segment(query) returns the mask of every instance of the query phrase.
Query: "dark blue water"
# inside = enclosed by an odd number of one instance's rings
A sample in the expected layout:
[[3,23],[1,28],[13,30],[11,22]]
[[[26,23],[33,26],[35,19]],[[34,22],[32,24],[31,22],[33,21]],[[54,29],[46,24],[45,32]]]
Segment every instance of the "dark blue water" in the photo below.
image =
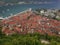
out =
[[[13,14],[13,15],[25,10],[29,8],[35,9],[40,8],[51,9],[52,8],[53,9],[57,8],[56,9],[58,8],[58,4],[56,3],[52,4],[26,4],[16,5],[10,6],[12,5],[4,6],[0,6],[0,16],[1,16],[5,17],[11,15],[9,14]],[[9,10],[8,11],[8,9],[9,9]]]

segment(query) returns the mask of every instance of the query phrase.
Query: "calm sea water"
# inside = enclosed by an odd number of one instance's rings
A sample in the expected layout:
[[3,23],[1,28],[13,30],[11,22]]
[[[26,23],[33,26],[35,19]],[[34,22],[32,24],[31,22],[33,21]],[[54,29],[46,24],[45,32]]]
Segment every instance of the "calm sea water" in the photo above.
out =
[[53,8],[51,9],[58,8],[57,5],[58,4],[20,4],[22,5],[17,4],[19,5],[14,5],[10,6],[12,5],[4,6],[0,6],[0,16],[1,16],[5,17],[10,15],[13,14],[13,15],[23,11],[29,8],[35,9],[40,8],[44,8],[49,9]]

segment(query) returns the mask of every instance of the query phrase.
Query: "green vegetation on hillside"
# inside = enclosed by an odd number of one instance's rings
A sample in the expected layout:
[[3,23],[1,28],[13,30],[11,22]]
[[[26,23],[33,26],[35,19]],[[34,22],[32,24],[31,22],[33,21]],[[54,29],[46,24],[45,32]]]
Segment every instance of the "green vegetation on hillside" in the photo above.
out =
[[[1,31],[2,27],[0,25],[0,45],[60,45],[60,37],[54,36],[50,36],[47,34],[43,35],[38,33],[28,34],[22,35],[24,34],[20,34],[8,35],[9,36],[4,35]],[[46,44],[41,42],[43,40],[50,42],[48,43],[50,44]]]
[[[10,36],[3,35],[1,36],[0,34],[0,45],[60,45],[60,37],[52,36],[48,36],[47,34],[43,35],[42,35],[38,33],[33,33],[35,34],[25,34],[27,35],[20,34],[8,35]],[[41,39],[45,40],[49,42],[49,44],[41,43]]]

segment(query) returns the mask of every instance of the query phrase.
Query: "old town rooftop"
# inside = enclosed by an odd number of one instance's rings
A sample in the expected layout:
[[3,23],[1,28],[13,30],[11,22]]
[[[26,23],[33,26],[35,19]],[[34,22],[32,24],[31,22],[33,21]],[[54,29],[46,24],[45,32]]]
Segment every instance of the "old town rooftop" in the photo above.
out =
[[21,34],[22,32],[22,34],[31,33],[37,32],[42,34],[55,35],[60,35],[60,21],[55,20],[51,19],[50,19],[46,17],[41,16],[34,13],[32,13],[34,12],[30,10],[29,12],[29,10],[25,12],[17,15],[15,16],[13,16],[7,19],[3,19],[2,22],[3,27],[2,32],[6,34],[7,35],[14,34],[12,33],[17,33]]

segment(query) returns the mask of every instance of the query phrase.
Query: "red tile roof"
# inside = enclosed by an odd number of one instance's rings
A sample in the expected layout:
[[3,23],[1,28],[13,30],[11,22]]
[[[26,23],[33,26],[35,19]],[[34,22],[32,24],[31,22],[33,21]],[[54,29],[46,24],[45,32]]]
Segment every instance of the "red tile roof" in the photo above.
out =
[[[60,31],[60,21],[54,20],[53,19],[49,19],[47,17],[43,17],[30,12],[27,13],[27,12],[16,16],[13,16],[13,17],[9,18],[9,20],[7,19],[6,20],[2,20],[3,25],[5,24],[8,24],[7,26],[9,26],[9,25],[15,25],[15,27],[14,26],[12,27],[14,29],[14,32],[19,32],[19,33],[22,33],[20,32],[21,31],[21,28],[23,29],[23,33],[28,33],[29,30],[34,29],[36,31],[37,30],[37,32],[45,34],[44,33],[48,33],[49,35],[55,35],[56,33],[55,31],[57,31],[57,34]],[[5,28],[3,32],[5,33],[7,32],[8,33],[11,33],[13,31]],[[17,27],[17,25],[21,24],[21,27]],[[12,20],[11,22],[10,20]],[[52,29],[54,29],[52,30]],[[6,30],[8,30],[6,31]],[[56,30],[54,31],[54,30]],[[9,31],[11,31],[9,32]],[[6,26],[6,25],[5,26]],[[3,26],[4,27],[4,26]],[[14,28],[13,27],[14,27]]]

